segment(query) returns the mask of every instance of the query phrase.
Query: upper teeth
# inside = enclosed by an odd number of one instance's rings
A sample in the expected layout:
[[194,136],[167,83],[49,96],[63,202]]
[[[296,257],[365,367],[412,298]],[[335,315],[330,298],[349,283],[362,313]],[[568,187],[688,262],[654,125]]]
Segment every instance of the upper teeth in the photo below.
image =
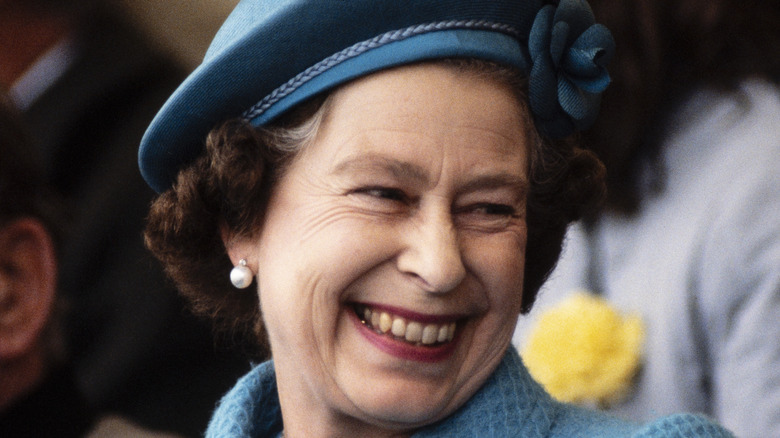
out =
[[450,341],[454,338],[456,327],[456,322],[445,324],[423,323],[412,321],[408,321],[400,316],[394,315],[385,311],[375,311],[367,307],[362,307],[357,310],[364,323],[371,326],[375,330],[381,333],[389,333],[410,343],[420,343],[426,345]]

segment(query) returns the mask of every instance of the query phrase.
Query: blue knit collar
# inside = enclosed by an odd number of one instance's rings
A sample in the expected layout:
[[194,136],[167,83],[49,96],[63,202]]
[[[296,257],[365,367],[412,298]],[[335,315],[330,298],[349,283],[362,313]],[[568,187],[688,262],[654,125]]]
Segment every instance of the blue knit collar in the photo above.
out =
[[[419,430],[413,437],[422,438],[461,436],[508,436],[543,437],[549,434],[552,422],[549,414],[555,411],[551,398],[529,375],[515,349],[510,347],[496,370],[477,393],[462,407],[452,415],[442,421]],[[273,362],[269,361],[259,365],[239,380],[235,387],[222,399],[209,425],[205,437],[276,437],[282,429],[281,409],[279,403]]]

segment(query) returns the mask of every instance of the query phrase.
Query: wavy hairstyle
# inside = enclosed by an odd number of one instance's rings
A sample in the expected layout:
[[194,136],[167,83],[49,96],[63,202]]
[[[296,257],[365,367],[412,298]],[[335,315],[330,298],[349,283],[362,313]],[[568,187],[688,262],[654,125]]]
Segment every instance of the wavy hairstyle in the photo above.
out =
[[597,154],[608,170],[607,183],[608,190],[607,209],[628,214],[636,212],[641,202],[641,194],[639,190],[640,166],[649,160],[656,191],[663,189],[663,173],[658,161],[664,129],[676,107],[698,88],[706,87],[725,92],[735,91],[743,79],[760,78],[780,83],[780,4],[775,0],[589,0],[599,21],[611,30],[617,43],[615,57],[610,65],[611,85],[603,94],[600,114],[592,128],[582,134],[586,146]]
[[[257,294],[237,292],[227,279],[232,266],[220,236],[220,227],[225,226],[235,235],[251,236],[263,220],[265,207],[272,187],[285,170],[285,165],[316,135],[320,122],[329,109],[330,98],[321,97],[301,106],[272,127],[255,128],[242,121],[230,121],[212,131],[207,139],[205,152],[191,165],[180,171],[173,187],[160,195],[152,205],[145,234],[146,245],[163,264],[169,276],[173,279],[196,313],[210,317],[220,331],[236,334],[248,353],[256,359],[262,359],[269,353],[265,331],[261,318]],[[527,133],[530,150],[530,190],[527,202],[527,221],[528,233],[522,303],[524,312],[530,310],[538,290],[557,261],[567,225],[595,208],[604,197],[604,168],[594,155],[577,147],[573,139],[554,141],[544,138],[533,128]],[[528,126],[534,126],[527,105],[525,77],[515,70],[484,61],[455,59],[430,62],[447,65],[460,71],[496,80],[515,90],[524,109]]]

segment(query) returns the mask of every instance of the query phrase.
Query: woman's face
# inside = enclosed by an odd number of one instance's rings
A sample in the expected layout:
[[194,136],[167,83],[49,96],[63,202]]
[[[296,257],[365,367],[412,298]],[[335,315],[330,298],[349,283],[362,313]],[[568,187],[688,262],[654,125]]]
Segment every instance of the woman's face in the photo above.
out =
[[305,420],[313,430],[326,430],[334,425],[377,437],[384,431],[406,432],[449,415],[474,394],[499,363],[509,343],[520,310],[526,237],[525,214],[528,160],[523,111],[510,90],[492,81],[439,65],[420,65],[379,73],[349,84],[334,95],[332,106],[315,140],[298,155],[272,192],[265,220],[257,238],[228,246],[234,262],[244,257],[258,274],[260,302],[273,353],[286,428]]

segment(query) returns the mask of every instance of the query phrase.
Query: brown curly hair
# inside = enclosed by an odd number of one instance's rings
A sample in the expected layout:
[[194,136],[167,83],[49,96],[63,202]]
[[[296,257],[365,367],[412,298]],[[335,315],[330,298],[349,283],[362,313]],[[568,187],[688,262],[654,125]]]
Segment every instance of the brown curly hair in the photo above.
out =
[[[285,165],[316,133],[320,121],[328,110],[330,99],[325,95],[303,105],[272,126],[257,129],[240,120],[229,121],[211,132],[207,139],[205,151],[196,161],[180,171],[173,187],[160,195],[152,205],[145,234],[146,245],[163,264],[169,276],[173,279],[196,313],[212,318],[218,329],[239,335],[249,354],[260,360],[269,353],[256,293],[237,293],[227,279],[232,266],[221,237],[223,227],[233,235],[251,236],[263,219],[265,206],[271,189],[285,169]],[[524,311],[530,310],[538,290],[557,261],[567,225],[596,207],[604,197],[604,168],[594,155],[577,147],[574,139],[554,141],[543,137],[533,128],[528,135],[530,150],[530,189],[527,202],[528,237],[522,305]],[[449,59],[429,62],[447,65],[465,73],[481,75],[512,87],[525,109],[528,126],[533,126],[525,101],[525,77],[515,70],[480,60]],[[245,336],[253,332],[256,338]]]

